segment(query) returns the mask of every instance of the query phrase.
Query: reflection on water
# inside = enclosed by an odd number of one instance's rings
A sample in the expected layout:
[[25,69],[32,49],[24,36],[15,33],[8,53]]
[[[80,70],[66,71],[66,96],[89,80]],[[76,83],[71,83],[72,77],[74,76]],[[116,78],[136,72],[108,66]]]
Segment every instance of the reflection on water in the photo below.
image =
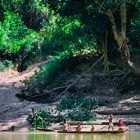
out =
[[118,134],[66,134],[50,133],[0,133],[0,140],[140,140],[140,132],[128,132],[130,133]]

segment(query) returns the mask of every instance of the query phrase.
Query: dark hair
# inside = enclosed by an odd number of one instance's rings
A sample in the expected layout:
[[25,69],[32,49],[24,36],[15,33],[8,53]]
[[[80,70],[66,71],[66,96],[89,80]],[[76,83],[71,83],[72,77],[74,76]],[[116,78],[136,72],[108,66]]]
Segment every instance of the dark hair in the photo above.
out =
[[82,123],[78,122],[77,125]]

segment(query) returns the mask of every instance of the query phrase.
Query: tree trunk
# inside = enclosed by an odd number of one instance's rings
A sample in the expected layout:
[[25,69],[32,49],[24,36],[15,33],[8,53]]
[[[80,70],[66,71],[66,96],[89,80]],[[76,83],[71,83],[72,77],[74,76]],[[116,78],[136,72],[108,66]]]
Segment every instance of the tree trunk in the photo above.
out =
[[115,39],[117,43],[121,54],[122,60],[124,64],[125,69],[129,69],[128,68],[132,70],[134,74],[139,75],[140,75],[140,68],[136,67],[130,59],[130,54],[129,49],[127,43],[128,43],[128,39],[126,37],[126,25],[127,21],[126,10],[126,1],[124,0],[124,1],[120,8],[120,12],[121,26],[120,32],[117,31],[115,20],[114,16],[111,10],[106,10],[106,13],[111,23],[112,29],[114,35],[114,39]]
[[109,70],[108,56],[107,45],[108,32],[106,32],[103,38],[102,44],[103,44],[104,60],[104,68],[106,74]]

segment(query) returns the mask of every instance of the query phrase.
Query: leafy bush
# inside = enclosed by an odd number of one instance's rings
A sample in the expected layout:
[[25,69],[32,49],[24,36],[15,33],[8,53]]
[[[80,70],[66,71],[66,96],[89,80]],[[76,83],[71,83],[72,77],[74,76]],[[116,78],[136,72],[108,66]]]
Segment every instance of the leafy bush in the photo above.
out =
[[91,119],[96,120],[96,113],[92,111],[91,111],[93,106],[97,104],[96,100],[91,98],[86,98],[83,96],[80,97],[80,95],[76,98],[71,97],[70,95],[67,95],[63,97],[57,107],[57,109],[61,111],[68,110],[67,114],[65,115],[69,118],[75,121],[85,121]]
[[32,109],[31,115],[30,113],[27,119],[28,121],[32,126],[32,127],[37,128],[37,127],[41,127],[45,128],[50,125],[52,117],[51,118],[51,114],[50,111],[46,111],[43,109],[37,109],[39,110]]
[[96,120],[96,113],[88,109],[84,108],[80,107],[82,108],[73,108],[73,109],[69,111],[68,115],[68,119],[69,118],[75,121],[86,121],[90,119]]
[[35,89],[34,88],[34,87],[39,88],[41,88],[48,83],[50,83],[48,84],[52,83],[56,75],[58,75],[60,71],[61,71],[65,62],[68,58],[72,57],[70,53],[70,52],[65,51],[65,52],[58,53],[60,54],[58,56],[54,56],[48,63],[44,64],[44,66],[42,66],[39,72],[38,72],[30,79],[28,87],[31,90]]
[[66,111],[61,112],[57,110],[56,111],[55,113],[52,113],[51,110],[44,111],[46,110],[42,109],[32,109],[32,111],[29,115],[27,119],[27,120],[32,127],[35,128],[39,127],[44,128],[45,128],[51,125],[51,123],[62,122],[67,118],[71,119],[75,121],[86,121],[90,119],[95,120],[96,120],[96,114],[95,112],[88,109],[86,109],[81,107],[79,108],[72,108],[71,110],[64,112]]
[[10,53],[13,54],[18,53],[22,50],[29,52],[33,47],[34,43],[37,42],[38,34],[34,31],[30,29],[29,29],[25,26],[23,22],[20,18],[20,17],[13,13],[8,11],[4,13],[4,21],[2,22],[0,22],[0,31],[1,29],[0,36],[0,51],[4,52],[4,54]]
[[69,95],[64,95],[66,96],[63,96],[59,104],[58,103],[58,108],[57,106],[58,110],[62,111],[60,110],[71,109],[81,106],[80,107],[87,109],[92,109],[93,106],[97,104],[97,101],[96,100],[91,98],[87,98],[83,96],[79,95],[79,96],[75,98]]
[[59,111],[60,110],[61,112],[61,110],[68,109],[72,109],[74,106],[75,101],[74,100],[71,96],[67,95],[66,95],[64,96],[63,96],[60,102],[57,107]]

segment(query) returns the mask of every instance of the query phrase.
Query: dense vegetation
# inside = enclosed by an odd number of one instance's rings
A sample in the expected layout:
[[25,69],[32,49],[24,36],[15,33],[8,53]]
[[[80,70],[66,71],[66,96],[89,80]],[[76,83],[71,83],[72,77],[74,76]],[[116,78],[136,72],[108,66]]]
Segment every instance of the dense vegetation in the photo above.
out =
[[92,111],[92,108],[93,106],[98,104],[98,101],[94,99],[89,99],[84,97],[80,97],[80,96],[76,98],[75,99],[70,96],[66,95],[61,100],[56,109],[47,109],[49,110],[41,109],[32,109],[32,111],[29,115],[27,119],[28,121],[32,126],[34,128],[40,127],[45,128],[53,123],[63,122],[65,119],[69,119],[75,121],[86,121],[90,120],[95,121],[96,119],[96,115],[94,111]]
[[[65,82],[69,77],[65,76],[65,74],[69,75],[68,70],[73,70],[75,66],[84,62],[85,63],[90,65],[89,69],[80,75],[82,76],[88,72],[93,70],[96,64],[100,64],[100,68],[97,68],[97,71],[107,74],[111,74],[113,70],[119,72],[119,76],[123,78],[123,74],[130,73],[134,75],[140,75],[139,60],[130,59],[135,54],[140,52],[140,0],[88,0],[90,1],[84,0],[79,1],[77,0],[0,0],[0,51],[0,71],[1,71],[8,67],[17,67],[17,70],[22,71],[26,69],[31,64],[39,62],[46,62],[35,75],[28,80],[23,81],[25,85],[21,95],[16,95],[31,100],[36,99],[43,102],[50,101],[54,101],[54,97],[59,98],[66,93],[69,95],[78,91],[79,89],[70,88],[82,77],[77,76],[73,82]],[[75,106],[71,106],[69,109],[73,109],[73,112],[76,112]],[[89,107],[83,114],[89,114]],[[59,108],[64,109],[62,104],[60,102]],[[78,116],[69,115],[74,119]],[[59,91],[60,95],[56,95],[56,91]],[[91,101],[92,106],[96,105]],[[46,94],[47,98],[43,98]],[[71,91],[67,92],[69,88]],[[73,95],[77,97],[77,94]],[[71,113],[76,114],[78,113]]]

